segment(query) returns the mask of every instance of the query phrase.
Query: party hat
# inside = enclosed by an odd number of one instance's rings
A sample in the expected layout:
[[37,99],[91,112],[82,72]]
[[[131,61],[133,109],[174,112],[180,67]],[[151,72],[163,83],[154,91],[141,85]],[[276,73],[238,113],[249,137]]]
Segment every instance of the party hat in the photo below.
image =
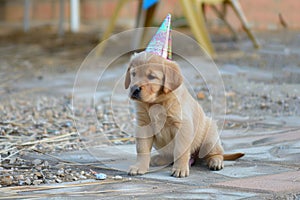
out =
[[168,14],[164,20],[160,27],[149,43],[145,51],[151,53],[161,56],[164,58],[171,60],[172,58],[172,48],[171,29],[171,14]]

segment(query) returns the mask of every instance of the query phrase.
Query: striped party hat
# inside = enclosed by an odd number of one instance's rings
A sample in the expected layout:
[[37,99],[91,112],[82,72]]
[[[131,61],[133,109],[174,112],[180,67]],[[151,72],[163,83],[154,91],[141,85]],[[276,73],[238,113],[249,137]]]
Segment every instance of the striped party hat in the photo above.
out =
[[151,53],[161,56],[164,58],[171,60],[172,60],[172,47],[171,28],[171,14],[168,14],[164,20],[160,27],[149,43],[145,51]]

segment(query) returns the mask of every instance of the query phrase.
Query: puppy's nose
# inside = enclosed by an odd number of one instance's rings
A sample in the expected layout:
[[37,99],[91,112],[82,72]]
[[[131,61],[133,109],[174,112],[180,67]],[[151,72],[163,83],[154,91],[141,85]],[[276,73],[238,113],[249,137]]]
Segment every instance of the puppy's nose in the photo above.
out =
[[130,91],[131,93],[131,97],[137,99],[139,98],[139,96],[141,89],[139,86],[133,85],[135,86],[131,87]]

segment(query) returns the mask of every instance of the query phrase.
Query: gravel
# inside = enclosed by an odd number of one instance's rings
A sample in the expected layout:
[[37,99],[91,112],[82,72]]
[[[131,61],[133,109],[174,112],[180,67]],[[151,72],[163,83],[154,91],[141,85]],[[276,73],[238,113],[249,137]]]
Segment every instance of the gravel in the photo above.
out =
[[[71,107],[71,99],[67,97],[60,98],[42,97],[37,99],[14,101],[2,105],[0,120],[0,154],[1,158],[0,179],[0,186],[33,185],[38,185],[48,183],[57,183],[98,178],[85,167],[81,167],[69,165],[66,161],[62,166],[58,161],[64,162],[57,157],[56,163],[50,160],[37,158],[32,160],[26,155],[29,153],[50,155],[55,153],[79,150],[84,149],[87,144],[94,142],[93,137],[99,135],[105,136],[105,141],[97,141],[97,144],[105,143],[109,142],[109,145],[116,145],[133,143],[133,137],[128,133],[123,132],[114,121],[113,113],[105,103],[99,106],[94,109],[83,101],[78,108],[74,109],[74,116]],[[96,110],[98,125],[95,126],[94,118],[91,114],[92,110]],[[119,107],[118,112],[122,111]]]

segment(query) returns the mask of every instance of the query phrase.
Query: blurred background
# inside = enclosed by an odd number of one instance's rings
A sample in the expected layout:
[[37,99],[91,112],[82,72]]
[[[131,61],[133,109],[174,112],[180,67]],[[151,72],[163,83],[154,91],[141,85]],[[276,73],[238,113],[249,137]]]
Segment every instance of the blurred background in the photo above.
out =
[[[298,9],[300,6],[300,2],[296,0],[241,0],[240,3],[249,22],[251,27],[255,30],[276,30],[283,27],[282,19],[287,22],[290,29],[295,29],[300,28],[300,17]],[[100,32],[104,30],[105,26],[115,10],[119,0],[77,0],[80,4],[78,12],[80,15],[80,26],[79,31],[84,31],[92,29]],[[60,10],[63,2],[65,20],[64,25],[66,30],[69,30],[70,10],[70,0],[61,1],[59,0],[27,0],[30,5],[29,11],[30,27],[45,26],[49,26],[58,27],[60,16]],[[2,34],[10,29],[22,29],[26,5],[26,0],[0,0],[0,14],[1,32]],[[160,0],[154,20],[158,25],[168,12],[172,13],[174,19],[184,17],[179,0]],[[121,10],[117,25],[122,28],[129,28],[133,27],[138,10],[138,0],[132,0],[125,4],[123,9]],[[240,23],[232,11],[228,8],[228,20],[236,29],[241,29]],[[214,26],[219,26],[220,22],[213,12],[208,8],[207,15],[210,23]]]
[[[0,0],[0,71],[1,85],[0,89],[1,99],[9,99],[13,96],[33,96],[30,94],[69,94],[73,86],[75,75],[82,62],[99,43],[114,34],[137,27],[151,26],[158,27],[168,12],[172,14],[172,23],[173,29],[188,35],[206,47],[208,53],[214,56],[214,60],[221,70],[225,67],[231,72],[237,70],[249,75],[250,71],[245,72],[245,66],[249,68],[257,80],[271,83],[272,81],[298,83],[300,75],[299,71],[300,21],[299,11],[300,1],[296,0],[195,0],[191,1],[179,0],[51,0]],[[109,56],[117,48],[126,50],[133,42],[116,38],[111,39],[111,43],[98,48],[96,55],[100,58]],[[120,62],[114,62],[121,73],[126,68],[122,65],[129,59],[125,56]],[[149,40],[152,34],[148,34],[148,38],[134,43],[144,42],[145,45]],[[192,57],[194,50],[190,49],[187,53]],[[94,70],[104,67],[99,64]],[[261,73],[254,70],[266,70]],[[24,95],[25,90],[30,95]]]

